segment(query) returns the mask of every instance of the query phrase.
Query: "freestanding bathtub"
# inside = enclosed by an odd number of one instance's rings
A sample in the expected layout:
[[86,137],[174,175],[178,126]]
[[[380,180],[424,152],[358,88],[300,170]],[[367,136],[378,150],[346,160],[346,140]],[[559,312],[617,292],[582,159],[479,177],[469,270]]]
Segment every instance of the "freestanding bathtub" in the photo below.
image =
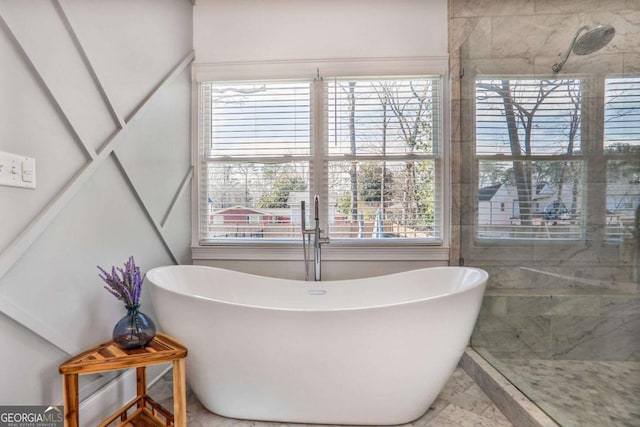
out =
[[338,281],[308,282],[265,277],[216,268],[199,266],[168,266],[152,269],[146,275],[159,326],[167,333],[176,337],[188,347],[187,381],[202,404],[211,411],[226,417],[272,421],[332,424],[387,425],[406,423],[418,418],[426,412],[453,372],[468,342],[479,311],[488,274],[482,270],[463,267],[435,267],[370,278]]

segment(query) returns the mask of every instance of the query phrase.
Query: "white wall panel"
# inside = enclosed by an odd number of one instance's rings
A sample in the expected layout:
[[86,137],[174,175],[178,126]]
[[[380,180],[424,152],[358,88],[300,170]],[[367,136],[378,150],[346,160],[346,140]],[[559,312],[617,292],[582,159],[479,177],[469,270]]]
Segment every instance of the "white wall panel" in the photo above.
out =
[[37,190],[28,190],[12,187],[0,186],[0,252],[32,221],[34,217],[62,188],[87,161],[88,157],[66,126],[60,113],[52,105],[44,89],[13,43],[4,28],[0,27],[0,95],[0,150],[36,158],[37,172]]
[[61,402],[62,390],[59,375],[55,367],[66,359],[67,355],[52,345],[43,340],[5,315],[0,314],[0,335],[3,343],[0,347],[0,358],[4,366],[0,373],[0,401],[4,405],[38,405],[44,402]]
[[163,227],[165,232],[166,238],[169,244],[174,250],[174,254],[180,264],[192,264],[190,244],[191,244],[191,195],[190,182],[187,181],[183,192],[176,199],[174,208]]
[[164,88],[128,130],[126,143],[121,144],[117,150],[119,158],[128,171],[129,176],[134,183],[155,221],[160,223],[171,203],[172,197],[178,190],[182,180],[191,165],[190,141],[185,138],[185,130],[189,129],[191,121],[190,110],[185,110],[184,105],[190,104],[190,73],[187,69],[170,84]]
[[32,315],[57,331],[66,331],[70,348],[65,349],[73,354],[87,347],[109,339],[114,325],[126,313],[121,303],[103,289],[103,284],[97,276],[97,264],[107,268],[114,264],[120,266],[132,254],[138,263],[145,270],[153,265],[173,264],[153,228],[148,221],[128,187],[114,161],[110,159],[100,168],[66,208],[5,276],[0,284],[0,293],[15,304],[28,309]]
[[198,0],[194,9],[194,45],[197,63],[288,60],[327,58],[390,57],[443,56],[447,54],[447,0],[333,0],[311,1],[289,0]]
[[189,0],[143,0],[114,2],[101,0],[63,0],[70,18],[85,48],[117,110],[123,116],[129,116],[140,100],[149,94],[168,69],[175,65],[178,59],[185,55],[185,46],[191,46],[192,31],[191,22],[192,9]]
[[102,100],[95,84],[77,51],[71,36],[52,1],[31,1],[25,2],[1,1],[0,10],[5,20],[41,74],[47,86],[70,119],[79,136],[91,147],[96,148],[115,130],[115,123],[108,113],[108,109]]

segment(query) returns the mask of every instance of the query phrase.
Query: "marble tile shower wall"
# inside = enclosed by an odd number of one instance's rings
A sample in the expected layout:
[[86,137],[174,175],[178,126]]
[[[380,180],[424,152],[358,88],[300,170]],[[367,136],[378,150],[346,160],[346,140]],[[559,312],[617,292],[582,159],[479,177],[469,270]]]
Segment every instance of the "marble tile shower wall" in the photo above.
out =
[[540,359],[618,361],[640,361],[640,344],[637,338],[640,333],[640,297],[625,295],[533,295],[529,294],[503,295],[496,294],[485,296],[483,307],[472,338],[473,345],[477,348],[488,350],[495,357],[502,359]]
[[[600,360],[640,360],[640,305],[635,241],[628,239],[620,244],[612,244],[601,238],[605,223],[593,215],[588,217],[588,239],[571,245],[528,242],[502,244],[487,244],[476,241],[473,223],[477,214],[477,193],[475,155],[474,82],[477,75],[551,76],[551,65],[558,62],[578,28],[584,25],[611,24],[616,28],[616,36],[605,48],[591,55],[570,57],[561,74],[600,79],[605,75],[640,76],[640,0],[450,0],[449,5],[449,27],[452,103],[452,200],[453,240],[461,243],[452,250],[451,258],[486,269],[491,275],[488,291],[472,341],[473,346],[487,348],[498,357]],[[606,181],[589,177],[585,184],[592,193],[606,189]],[[584,129],[592,129],[593,135],[601,134],[602,125],[587,124]]]

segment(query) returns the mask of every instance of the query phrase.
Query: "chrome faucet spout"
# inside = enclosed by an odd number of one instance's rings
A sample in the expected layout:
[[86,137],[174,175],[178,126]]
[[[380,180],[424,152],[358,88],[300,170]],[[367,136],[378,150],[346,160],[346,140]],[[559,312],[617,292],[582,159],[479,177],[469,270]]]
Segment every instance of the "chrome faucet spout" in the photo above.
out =
[[303,199],[301,202],[301,227],[302,237],[303,257],[304,261],[305,281],[309,281],[309,264],[307,248],[307,235],[308,233],[306,229],[306,215],[305,202]]
[[320,196],[316,195],[314,197],[314,208],[315,218],[316,224],[319,220],[319,197]]
[[314,230],[314,281],[321,281],[321,246],[320,237],[319,214],[319,198],[317,194],[314,197],[315,225]]
[[321,253],[321,245],[329,242],[329,238],[325,237],[326,238],[321,237],[322,230],[320,228],[319,201],[318,195],[314,195],[314,229],[306,229],[306,216],[305,201],[301,201],[301,228],[302,234],[305,269],[305,280],[309,280],[309,276],[308,265],[309,263],[307,247],[307,235],[308,237],[310,247],[310,241],[312,234],[314,240],[313,244],[314,250],[314,281],[321,281],[321,262],[322,258]]

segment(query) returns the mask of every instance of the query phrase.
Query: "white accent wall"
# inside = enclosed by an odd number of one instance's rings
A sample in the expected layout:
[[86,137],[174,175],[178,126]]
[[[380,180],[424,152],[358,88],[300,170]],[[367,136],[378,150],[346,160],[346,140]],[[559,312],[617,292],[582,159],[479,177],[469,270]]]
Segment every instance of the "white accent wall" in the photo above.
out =
[[198,0],[194,8],[194,45],[197,63],[318,59],[347,59],[362,58],[447,56],[447,0],[328,0],[315,1],[301,0]]
[[[73,354],[110,338],[113,325],[125,314],[123,305],[103,289],[95,266],[121,265],[131,254],[144,271],[163,264],[190,263],[190,186],[192,175],[190,152],[190,65],[192,61],[192,4],[190,0],[0,0],[0,150],[36,158],[38,187],[34,190],[0,186],[0,366],[0,404],[59,404],[62,400],[62,383],[57,366]],[[153,315],[148,299],[143,295],[143,311]],[[86,395],[96,377],[84,382]]]

